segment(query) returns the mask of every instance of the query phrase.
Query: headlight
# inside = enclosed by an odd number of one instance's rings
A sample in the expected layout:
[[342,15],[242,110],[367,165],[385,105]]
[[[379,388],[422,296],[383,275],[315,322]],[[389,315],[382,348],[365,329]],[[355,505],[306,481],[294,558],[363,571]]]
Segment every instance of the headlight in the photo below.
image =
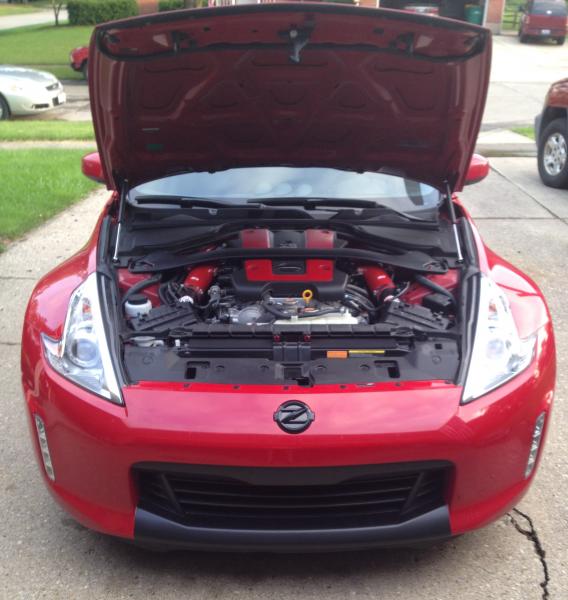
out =
[[525,339],[520,339],[507,297],[495,282],[483,275],[480,282],[479,308],[472,354],[463,395],[463,403],[469,402],[500,386],[526,369],[532,361],[537,337],[536,333]]
[[63,334],[61,340],[55,340],[43,334],[41,336],[46,357],[52,367],[63,376],[77,384],[117,404],[123,404],[117,379],[113,368],[103,324],[97,284],[97,276],[94,272],[74,291],[69,304]]

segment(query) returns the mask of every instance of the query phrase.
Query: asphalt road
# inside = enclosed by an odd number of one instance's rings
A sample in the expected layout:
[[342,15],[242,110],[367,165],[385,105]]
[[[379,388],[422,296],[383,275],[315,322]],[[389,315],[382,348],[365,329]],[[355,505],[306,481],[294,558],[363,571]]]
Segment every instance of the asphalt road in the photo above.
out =
[[[568,429],[568,305],[566,301],[566,259],[568,255],[568,192],[546,189],[538,180],[533,159],[498,159],[492,161],[496,169],[487,180],[467,190],[464,197],[490,247],[529,273],[541,285],[548,298],[555,321],[559,356],[559,373],[555,412],[544,458],[533,488],[518,507],[534,522],[534,533],[522,515],[506,516],[485,529],[427,550],[394,550],[324,555],[233,555],[189,553],[153,554],[81,528],[54,503],[41,481],[31,450],[22,404],[19,377],[19,341],[25,303],[38,277],[80,247],[86,240],[105,195],[92,196],[10,247],[0,258],[0,348],[4,362],[0,377],[0,597],[7,600],[40,598],[77,600],[145,598],[207,600],[219,599],[324,600],[368,599],[435,600],[538,600],[542,598],[565,599],[568,586],[568,452],[566,436]],[[547,554],[542,561],[536,551],[539,543]],[[543,590],[545,566],[550,579]],[[511,518],[528,534],[518,532]]]

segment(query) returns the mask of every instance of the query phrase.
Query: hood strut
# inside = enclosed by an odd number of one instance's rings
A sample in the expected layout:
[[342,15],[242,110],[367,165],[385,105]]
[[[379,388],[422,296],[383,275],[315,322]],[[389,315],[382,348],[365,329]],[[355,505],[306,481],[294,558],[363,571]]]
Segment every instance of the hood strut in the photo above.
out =
[[452,199],[452,191],[450,185],[446,180],[445,184],[446,188],[446,192],[445,196],[448,210],[452,224],[454,236],[456,247],[457,257],[457,261],[462,264],[463,260],[463,257],[459,235],[456,216],[454,207]]
[[112,259],[114,263],[118,262],[118,253],[120,241],[122,225],[124,218],[126,203],[126,198],[128,191],[128,180],[123,180],[120,193],[118,213],[118,223],[114,251]]

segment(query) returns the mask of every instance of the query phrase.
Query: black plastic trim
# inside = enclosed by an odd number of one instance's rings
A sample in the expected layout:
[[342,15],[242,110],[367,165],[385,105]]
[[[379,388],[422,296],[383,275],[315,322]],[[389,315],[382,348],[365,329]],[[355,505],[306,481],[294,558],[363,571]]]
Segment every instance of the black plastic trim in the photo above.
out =
[[440,541],[452,537],[448,506],[442,506],[422,515],[399,524],[371,527],[339,529],[305,530],[276,530],[216,529],[186,526],[137,507],[135,516],[134,541],[152,547],[164,549],[194,549],[216,551],[320,552],[406,545],[418,543]]
[[334,260],[341,259],[349,259],[367,263],[380,263],[415,271],[432,274],[442,274],[447,272],[447,267],[425,253],[418,251],[410,251],[396,255],[390,255],[383,252],[346,248],[323,249],[307,248],[270,248],[266,249],[229,248],[205,252],[200,252],[187,256],[180,256],[164,252],[155,252],[135,261],[130,267],[131,273],[147,273],[192,266],[217,261],[249,259],[302,259],[317,258]]

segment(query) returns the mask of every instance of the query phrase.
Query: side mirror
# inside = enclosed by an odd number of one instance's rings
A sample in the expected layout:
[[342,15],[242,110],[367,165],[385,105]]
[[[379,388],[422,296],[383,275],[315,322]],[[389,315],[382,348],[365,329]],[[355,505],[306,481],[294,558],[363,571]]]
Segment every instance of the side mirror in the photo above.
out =
[[100,156],[98,152],[94,152],[87,155],[82,158],[82,173],[87,177],[99,183],[106,184],[104,176],[100,159]]
[[471,185],[477,183],[486,178],[490,170],[490,165],[488,160],[484,157],[477,154],[473,154],[467,173],[465,181],[465,185]]

